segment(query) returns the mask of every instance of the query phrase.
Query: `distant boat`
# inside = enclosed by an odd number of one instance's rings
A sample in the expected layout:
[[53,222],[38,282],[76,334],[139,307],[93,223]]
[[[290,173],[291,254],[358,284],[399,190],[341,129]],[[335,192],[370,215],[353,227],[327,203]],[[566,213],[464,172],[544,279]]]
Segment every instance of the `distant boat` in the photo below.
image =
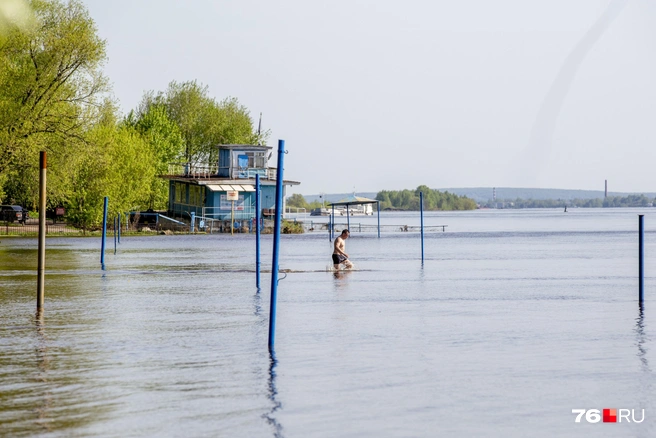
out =
[[327,208],[316,208],[312,210],[311,209],[310,215],[313,216],[330,216],[331,212],[331,210]]
[[[348,214],[350,216],[373,215],[373,210],[371,205],[355,205],[349,207]],[[330,216],[332,213],[332,209],[328,208],[316,208],[310,211],[310,216]],[[336,216],[347,216],[347,208],[339,207],[334,210]]]
[[[373,215],[373,209],[371,204],[361,204],[359,205],[353,205],[349,206],[348,213],[351,216],[369,215]],[[347,210],[342,208],[339,215],[347,215]],[[337,209],[336,212],[337,215]]]

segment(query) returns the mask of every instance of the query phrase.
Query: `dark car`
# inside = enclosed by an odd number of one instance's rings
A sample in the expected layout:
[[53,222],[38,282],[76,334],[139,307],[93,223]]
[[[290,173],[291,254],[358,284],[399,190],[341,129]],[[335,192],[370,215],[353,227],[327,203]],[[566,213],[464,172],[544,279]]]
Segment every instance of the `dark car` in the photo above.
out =
[[12,222],[16,221],[23,222],[27,217],[27,212],[24,212],[22,206],[12,205],[0,205],[0,221],[5,221]]

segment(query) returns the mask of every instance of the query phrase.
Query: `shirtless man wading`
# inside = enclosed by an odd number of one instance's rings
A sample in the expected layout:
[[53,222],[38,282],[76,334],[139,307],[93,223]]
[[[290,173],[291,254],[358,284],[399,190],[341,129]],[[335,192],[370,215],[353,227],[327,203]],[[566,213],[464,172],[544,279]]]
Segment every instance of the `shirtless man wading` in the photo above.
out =
[[354,266],[348,259],[348,255],[345,251],[345,240],[349,237],[350,233],[347,229],[342,231],[341,235],[336,238],[334,244],[334,251],[332,255],[333,262],[335,270],[340,270],[340,264],[344,264],[346,269],[350,269]]

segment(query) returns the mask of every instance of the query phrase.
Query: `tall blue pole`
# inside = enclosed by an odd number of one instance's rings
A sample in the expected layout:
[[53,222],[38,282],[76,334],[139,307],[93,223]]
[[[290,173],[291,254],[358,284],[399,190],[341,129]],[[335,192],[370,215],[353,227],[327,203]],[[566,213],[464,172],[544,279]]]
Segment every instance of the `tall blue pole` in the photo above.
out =
[[104,270],[105,252],[106,237],[107,219],[108,201],[108,197],[104,197],[103,221],[102,229],[101,252],[101,265]]
[[639,215],[639,303],[642,304],[644,299],[644,215]]
[[424,228],[423,207],[423,192],[420,192],[420,205],[421,237],[421,250],[422,266],[424,262]]
[[113,226],[114,227],[113,231],[114,235],[114,254],[116,254],[117,242],[117,219],[115,216]]
[[377,205],[378,223],[378,238],[380,238],[380,201],[377,201]]
[[277,291],[277,287],[279,271],[279,251],[283,193],[284,147],[285,143],[284,140],[278,140],[278,147],[277,176],[276,186],[275,213],[273,243],[273,253],[272,270],[271,289],[270,310],[268,346],[269,352],[273,352],[274,348],[276,313]]
[[118,227],[118,242],[120,245],[121,229],[121,215],[120,213],[117,217]]
[[190,229],[190,233],[194,233],[195,223],[195,212],[191,212],[191,220]]
[[260,178],[259,174],[256,174],[255,189],[255,205],[256,213],[255,211],[256,225],[256,286],[259,293],[260,290],[260,212],[261,208],[260,203]]

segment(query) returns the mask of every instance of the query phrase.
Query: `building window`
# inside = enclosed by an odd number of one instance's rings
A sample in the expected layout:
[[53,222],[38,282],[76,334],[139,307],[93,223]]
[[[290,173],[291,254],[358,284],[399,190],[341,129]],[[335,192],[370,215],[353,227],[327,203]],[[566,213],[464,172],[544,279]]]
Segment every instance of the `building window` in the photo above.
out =
[[185,204],[186,202],[186,185],[182,183],[175,183],[174,190],[175,188],[175,202],[181,204]]
[[267,159],[266,156],[266,152],[237,152],[237,164],[238,168],[266,168]]
[[204,206],[204,194],[203,187],[199,186],[190,186],[190,194],[189,205],[200,206]]

